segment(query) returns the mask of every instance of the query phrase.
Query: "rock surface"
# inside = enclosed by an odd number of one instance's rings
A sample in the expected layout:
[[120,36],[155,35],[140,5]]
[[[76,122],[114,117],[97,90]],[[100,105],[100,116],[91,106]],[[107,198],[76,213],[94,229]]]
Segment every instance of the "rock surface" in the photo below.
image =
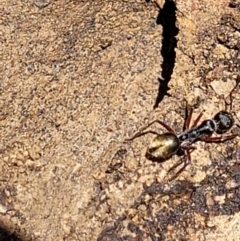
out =
[[[236,240],[240,235],[239,213],[240,191],[240,137],[224,143],[195,143],[197,148],[192,154],[192,163],[174,181],[169,181],[169,169],[180,157],[175,156],[163,163],[152,162],[145,158],[146,147],[154,136],[146,135],[125,144],[125,138],[130,137],[153,119],[160,119],[180,133],[184,122],[185,99],[194,109],[193,119],[204,109],[203,119],[212,118],[219,110],[227,108],[235,113],[237,123],[240,118],[240,96],[238,87],[229,95],[235,84],[240,73],[240,1],[188,0],[165,1],[123,0],[94,1],[74,0],[7,1],[3,0],[0,4],[1,79],[0,84],[0,168],[1,172],[0,193],[0,218],[1,240],[88,240],[130,240]],[[166,131],[157,125],[152,127],[159,133]],[[225,107],[225,99],[233,102]]]

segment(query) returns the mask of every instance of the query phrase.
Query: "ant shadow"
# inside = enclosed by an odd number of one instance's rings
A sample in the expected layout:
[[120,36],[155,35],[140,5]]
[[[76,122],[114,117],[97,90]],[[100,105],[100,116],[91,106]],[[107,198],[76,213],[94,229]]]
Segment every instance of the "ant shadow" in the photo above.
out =
[[162,9],[160,9],[156,22],[158,24],[162,25],[163,29],[162,37],[163,35],[161,54],[163,58],[161,78],[158,78],[159,84],[158,94],[154,105],[154,109],[158,107],[158,106],[165,96],[172,96],[168,92],[170,89],[168,85],[171,79],[171,75],[172,75],[175,63],[176,54],[175,49],[177,45],[176,35],[178,34],[179,30],[176,26],[176,12],[177,10],[175,2],[171,0],[165,0],[165,2]]
[[[132,206],[131,209],[138,210],[140,206],[144,206],[146,209],[146,213],[150,215],[144,220],[144,228],[140,224],[136,224],[127,216],[128,210],[126,213],[115,219],[115,222],[110,226],[105,227],[100,234],[97,240],[99,241],[112,240],[135,240],[144,241],[143,237],[147,235],[152,240],[167,240],[169,233],[169,226],[173,227],[177,229],[185,230],[186,220],[188,220],[188,225],[194,228],[195,224],[194,219],[195,214],[201,215],[204,224],[201,230],[213,228],[207,226],[207,222],[211,217],[223,215],[233,215],[240,211],[239,201],[240,199],[240,187],[239,183],[240,177],[240,164],[228,165],[229,161],[237,157],[237,151],[230,156],[226,157],[220,157],[221,164],[219,164],[219,158],[214,160],[213,167],[219,170],[225,169],[221,176],[217,172],[212,175],[208,175],[198,184],[185,180],[168,183],[153,182],[150,186],[144,185],[142,193]],[[170,196],[163,202],[165,203],[158,211],[154,212],[152,210],[151,204],[158,203],[165,196]],[[215,197],[225,195],[225,202],[212,201],[209,205],[208,200]],[[124,227],[134,234],[137,238],[135,239],[123,232]],[[239,185],[230,187],[229,185],[229,180],[231,180]],[[171,208],[166,209],[167,205]],[[127,227],[124,226],[127,222]]]

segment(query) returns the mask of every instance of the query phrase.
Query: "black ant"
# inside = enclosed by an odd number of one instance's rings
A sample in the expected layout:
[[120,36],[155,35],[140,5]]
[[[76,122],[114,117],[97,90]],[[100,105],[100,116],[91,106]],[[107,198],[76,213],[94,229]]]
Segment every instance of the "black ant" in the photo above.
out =
[[[190,129],[190,123],[193,111],[193,108],[188,106],[186,101],[186,111],[188,114],[186,119],[185,119],[183,132],[178,134],[174,131],[171,127],[160,120],[155,120],[150,123],[144,127],[131,138],[126,139],[125,141],[131,141],[143,135],[151,133],[157,135],[153,140],[148,147],[145,157],[153,161],[163,162],[163,161],[167,160],[177,153],[179,155],[184,154],[183,158],[180,159],[180,162],[175,164],[169,171],[174,169],[184,162],[184,166],[174,175],[174,177],[181,173],[191,161],[190,153],[197,148],[191,145],[196,141],[215,142],[223,142],[232,139],[240,135],[238,134],[233,134],[224,136],[223,134],[230,130],[234,124],[234,119],[232,114],[226,111],[221,111],[216,114],[212,119],[204,120],[199,126],[198,124],[202,116],[204,111],[201,112],[193,123]],[[164,127],[168,132],[166,133],[160,134],[152,130],[144,131],[154,123],[157,123]],[[232,101],[232,93],[238,84],[238,82],[232,91],[231,90],[230,97]],[[213,133],[220,134],[219,136],[213,137],[212,136]]]

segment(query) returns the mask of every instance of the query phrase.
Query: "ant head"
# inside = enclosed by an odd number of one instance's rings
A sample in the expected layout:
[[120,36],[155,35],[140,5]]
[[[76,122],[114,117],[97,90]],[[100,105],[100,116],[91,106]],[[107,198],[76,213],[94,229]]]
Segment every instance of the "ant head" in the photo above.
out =
[[220,111],[215,115],[213,119],[216,124],[217,127],[216,132],[218,134],[222,134],[228,131],[234,124],[234,119],[231,113],[224,111]]

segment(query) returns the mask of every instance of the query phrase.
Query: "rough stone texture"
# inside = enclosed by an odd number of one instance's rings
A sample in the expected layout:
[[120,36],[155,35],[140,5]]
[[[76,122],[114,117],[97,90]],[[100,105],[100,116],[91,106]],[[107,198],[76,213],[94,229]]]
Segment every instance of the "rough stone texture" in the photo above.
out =
[[[184,120],[185,99],[196,109],[193,118],[205,108],[203,118],[210,118],[225,106],[224,98],[229,102],[229,95],[236,82],[240,66],[240,1],[193,0],[161,1],[128,0],[104,1],[64,0],[32,1],[2,0],[0,4],[0,68],[1,72],[0,87],[0,167],[1,171],[0,194],[0,218],[1,240],[140,240],[238,240],[240,233],[239,215],[240,191],[240,137],[221,144],[196,143],[197,150],[192,153],[192,164],[174,180],[170,181],[168,170],[179,157],[175,156],[163,163],[151,162],[145,158],[146,147],[153,137],[148,134],[128,143],[124,143],[125,138],[130,137],[153,119],[160,118],[180,133]],[[227,106],[240,120],[240,108],[239,87],[232,94],[232,104]],[[161,127],[153,126],[159,132],[165,131]]]

